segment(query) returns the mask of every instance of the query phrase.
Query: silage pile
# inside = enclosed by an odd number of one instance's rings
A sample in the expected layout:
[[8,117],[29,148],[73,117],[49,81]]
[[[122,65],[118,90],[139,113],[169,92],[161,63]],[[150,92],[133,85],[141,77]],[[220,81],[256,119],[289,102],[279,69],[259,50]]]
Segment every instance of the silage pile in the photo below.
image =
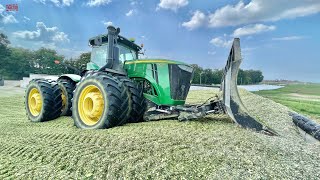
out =
[[[238,127],[226,116],[210,116],[196,121],[184,122],[179,122],[175,120],[157,121],[131,124],[106,130],[82,130],[75,128],[70,117],[62,117],[54,121],[42,123],[32,123],[28,122],[23,109],[23,97],[0,98],[0,179],[24,179],[33,178],[40,179],[128,179],[320,179],[320,144],[306,144],[296,131],[287,112],[287,108],[272,101],[245,91],[240,91],[243,101],[250,113],[267,122],[269,126],[277,131],[281,135],[277,137],[271,137]],[[188,97],[188,103],[200,103],[214,95],[218,91],[191,91]]]

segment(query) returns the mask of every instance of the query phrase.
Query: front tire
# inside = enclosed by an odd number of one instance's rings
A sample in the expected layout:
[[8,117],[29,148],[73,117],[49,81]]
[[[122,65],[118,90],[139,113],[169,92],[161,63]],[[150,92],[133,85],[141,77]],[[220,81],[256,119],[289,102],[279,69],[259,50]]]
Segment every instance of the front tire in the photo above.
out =
[[143,116],[146,111],[147,106],[146,101],[146,100],[143,95],[143,88],[138,85],[137,83],[130,79],[126,77],[119,77],[119,78],[125,85],[127,89],[127,93],[129,97],[129,102],[130,110],[127,121],[130,123],[135,123],[144,121]]
[[109,128],[120,125],[124,124],[128,118],[126,116],[129,110],[129,98],[125,90],[126,90],[124,84],[114,77],[102,72],[95,72],[80,81],[75,90],[73,99],[72,104],[72,114],[75,124],[78,128],[87,129],[98,129]]
[[32,79],[26,89],[25,98],[25,107],[28,119],[33,122],[41,122],[51,120],[56,118],[60,116],[62,105],[61,91],[58,85],[55,81],[43,79]]

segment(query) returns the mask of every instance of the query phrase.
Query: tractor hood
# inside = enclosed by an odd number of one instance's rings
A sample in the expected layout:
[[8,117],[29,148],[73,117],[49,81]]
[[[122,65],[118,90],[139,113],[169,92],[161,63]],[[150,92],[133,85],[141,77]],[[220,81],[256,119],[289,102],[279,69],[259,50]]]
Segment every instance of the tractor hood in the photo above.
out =
[[150,64],[159,64],[157,63],[172,64],[185,65],[191,67],[193,66],[187,64],[183,62],[173,60],[161,59],[137,59],[139,60],[126,61],[125,64],[135,64],[139,63]]

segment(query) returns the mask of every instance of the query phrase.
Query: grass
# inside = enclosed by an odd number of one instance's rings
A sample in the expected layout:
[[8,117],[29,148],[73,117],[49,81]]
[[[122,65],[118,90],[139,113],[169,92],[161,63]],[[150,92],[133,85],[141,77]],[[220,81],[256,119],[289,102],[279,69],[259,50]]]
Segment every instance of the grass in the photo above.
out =
[[320,84],[289,84],[291,85],[287,85],[283,88],[275,90],[268,90],[255,92],[255,93],[264,97],[269,98],[279,103],[291,108],[293,110],[297,112],[308,116],[316,121],[320,123]]
[[[238,127],[227,116],[210,116],[196,121],[180,122],[173,120],[157,121],[131,124],[104,130],[83,130],[75,128],[71,117],[61,117],[52,121],[41,123],[32,123],[28,121],[25,115],[23,99],[22,95],[5,97],[0,97],[0,156],[0,179],[82,179],[219,179],[320,179],[320,144],[306,144],[292,125],[291,118],[287,115],[288,108],[272,101],[245,91],[240,91],[243,100],[251,114],[259,118],[263,118],[269,125],[279,133],[280,137],[271,137]],[[188,97],[188,103],[201,103],[217,91],[192,91]]]

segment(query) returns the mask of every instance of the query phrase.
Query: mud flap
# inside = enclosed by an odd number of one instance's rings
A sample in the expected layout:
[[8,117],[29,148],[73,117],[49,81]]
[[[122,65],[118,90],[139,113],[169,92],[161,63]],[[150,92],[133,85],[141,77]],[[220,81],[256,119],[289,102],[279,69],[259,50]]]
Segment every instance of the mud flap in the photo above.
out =
[[245,128],[249,128],[259,132],[265,133],[269,135],[278,135],[275,131],[268,127],[264,125],[264,123],[260,120],[252,117],[248,112],[242,102],[238,92],[237,83],[237,78],[240,65],[242,61],[240,45],[240,38],[235,38],[224,70],[224,74],[221,85],[221,89],[223,97],[223,102],[225,106],[226,113],[231,117],[234,122]]

